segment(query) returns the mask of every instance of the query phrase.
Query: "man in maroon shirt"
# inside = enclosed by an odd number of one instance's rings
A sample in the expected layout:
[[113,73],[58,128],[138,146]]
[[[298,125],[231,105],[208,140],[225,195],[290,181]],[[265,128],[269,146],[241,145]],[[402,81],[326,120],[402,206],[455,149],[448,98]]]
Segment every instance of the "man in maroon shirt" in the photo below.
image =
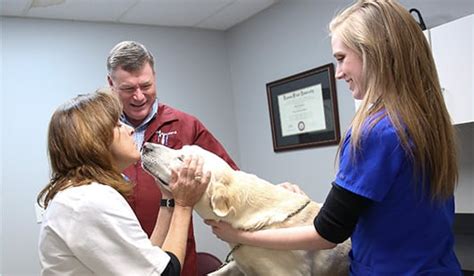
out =
[[[174,149],[178,149],[185,145],[196,144],[216,154],[222,158],[234,169],[239,169],[222,146],[197,118],[173,108],[158,102],[156,94],[154,63],[154,57],[142,44],[132,41],[124,41],[117,44],[111,51],[107,59],[108,74],[107,79],[110,86],[118,95],[123,105],[123,114],[121,120],[135,128],[134,137],[138,147],[142,146],[144,142],[160,143]],[[162,194],[154,179],[142,169],[140,161],[126,169],[125,173],[135,185],[133,195],[129,198],[129,202],[145,232],[150,236],[153,231],[160,207],[159,203],[162,198]],[[182,270],[182,276],[197,276],[196,252],[193,228],[191,223],[188,239],[186,255]],[[164,206],[165,211],[171,212],[173,208]],[[161,225],[159,227],[168,227],[168,225]]]

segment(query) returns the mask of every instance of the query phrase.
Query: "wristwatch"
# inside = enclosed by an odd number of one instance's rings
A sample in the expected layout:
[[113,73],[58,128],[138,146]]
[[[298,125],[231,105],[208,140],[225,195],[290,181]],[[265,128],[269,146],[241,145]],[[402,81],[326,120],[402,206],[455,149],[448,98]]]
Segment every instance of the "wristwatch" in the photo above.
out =
[[162,207],[166,207],[171,208],[175,206],[175,202],[174,199],[161,199],[160,206]]

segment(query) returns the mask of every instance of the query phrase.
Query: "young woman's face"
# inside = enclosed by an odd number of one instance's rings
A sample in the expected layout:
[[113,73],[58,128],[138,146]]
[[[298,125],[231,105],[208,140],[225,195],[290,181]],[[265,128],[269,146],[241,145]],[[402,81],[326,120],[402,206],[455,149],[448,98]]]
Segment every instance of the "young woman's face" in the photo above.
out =
[[111,147],[111,151],[114,158],[115,163],[122,172],[126,168],[140,159],[140,153],[137,148],[132,135],[134,131],[131,127],[124,124],[119,121],[114,129],[114,136],[113,141]]
[[353,98],[358,100],[362,100],[365,94],[365,91],[362,91],[362,71],[363,63],[361,57],[357,53],[346,46],[342,41],[342,40],[335,35],[333,35],[331,40],[333,55],[336,58],[337,62],[335,77],[338,79],[344,80],[347,82],[352,93]]

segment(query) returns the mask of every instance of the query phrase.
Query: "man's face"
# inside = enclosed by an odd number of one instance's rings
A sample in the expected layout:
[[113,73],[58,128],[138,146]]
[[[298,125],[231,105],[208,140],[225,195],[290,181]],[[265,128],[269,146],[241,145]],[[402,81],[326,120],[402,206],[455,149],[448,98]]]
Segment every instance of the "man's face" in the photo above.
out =
[[135,127],[139,126],[148,115],[150,113],[156,97],[155,75],[150,65],[147,62],[141,69],[135,72],[128,72],[119,67],[108,76],[108,81],[110,86],[118,95],[123,105],[123,110],[129,122]]

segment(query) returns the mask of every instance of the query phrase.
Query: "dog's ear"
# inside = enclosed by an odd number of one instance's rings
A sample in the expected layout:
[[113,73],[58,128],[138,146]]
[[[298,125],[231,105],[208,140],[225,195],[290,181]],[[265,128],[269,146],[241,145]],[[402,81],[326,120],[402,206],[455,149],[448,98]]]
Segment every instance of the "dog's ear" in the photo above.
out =
[[228,216],[230,212],[234,209],[230,204],[230,200],[226,197],[226,193],[221,191],[223,191],[223,189],[218,189],[220,190],[215,191],[211,198],[211,206],[214,214],[219,217],[224,217]]
[[211,204],[212,210],[215,215],[219,217],[227,217],[231,212],[235,212],[235,208],[233,207],[232,200],[232,196],[229,192],[229,185],[228,181],[232,179],[228,177],[222,177],[220,180],[213,183],[214,187],[212,196],[211,197]]

